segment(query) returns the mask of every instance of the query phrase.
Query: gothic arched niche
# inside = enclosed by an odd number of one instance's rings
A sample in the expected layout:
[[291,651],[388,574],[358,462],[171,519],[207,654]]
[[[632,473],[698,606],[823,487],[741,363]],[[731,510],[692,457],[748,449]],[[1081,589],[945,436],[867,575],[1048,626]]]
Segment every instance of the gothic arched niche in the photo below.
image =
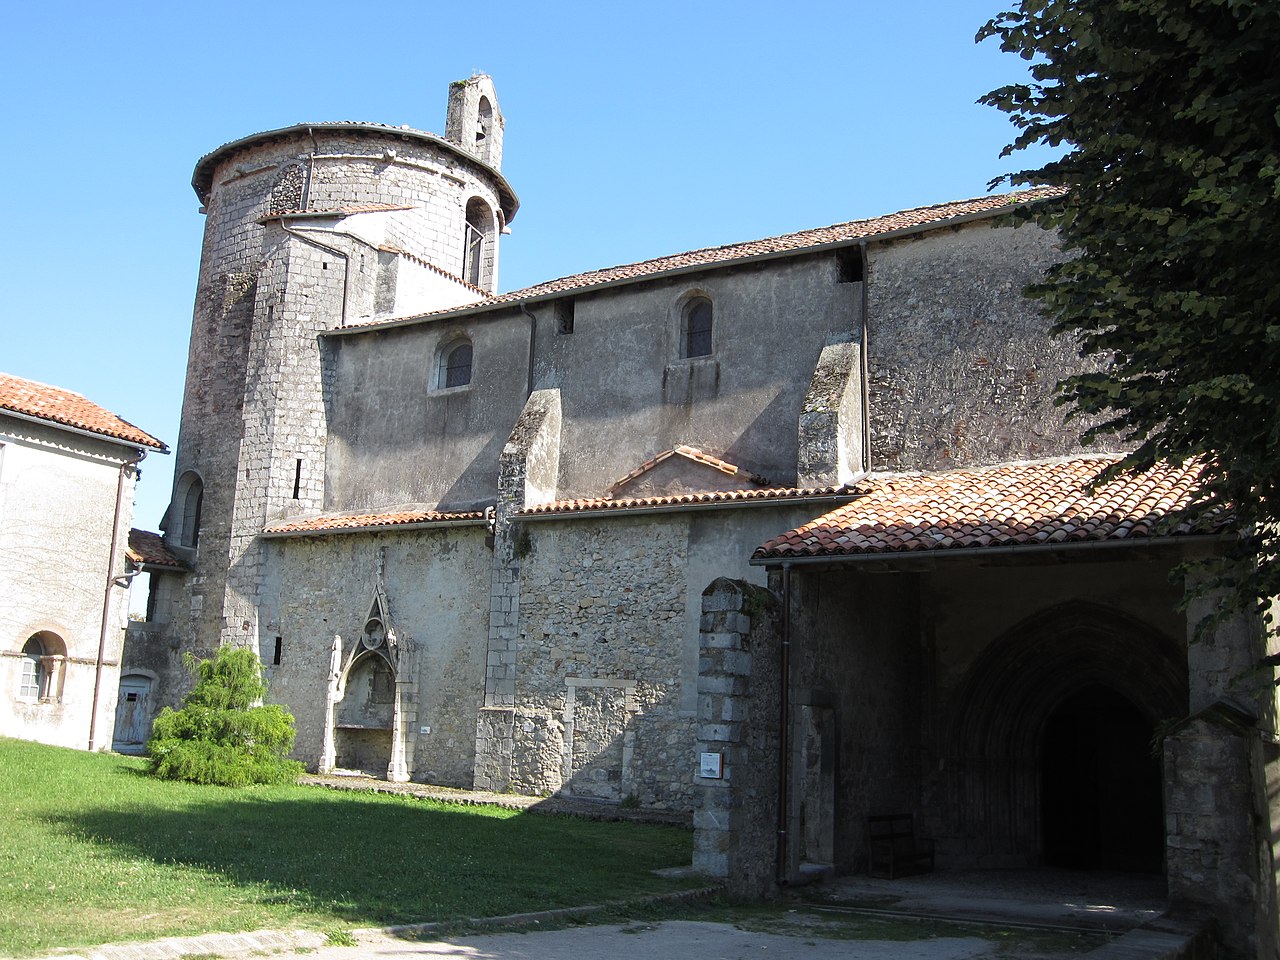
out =
[[[1178,644],[1128,615],[1093,604],[1075,603],[1055,607],[1027,619],[991,643],[970,665],[950,716],[949,768],[953,793],[951,826],[978,862],[1031,865],[1081,858],[1063,852],[1067,845],[1106,847],[1119,836],[1146,837],[1131,849],[1112,846],[1117,855],[1087,855],[1075,866],[1160,869],[1150,851],[1163,846],[1163,824],[1157,774],[1153,790],[1149,764],[1151,736],[1158,722],[1186,714],[1188,691],[1185,653]],[[1074,824],[1044,792],[1069,788],[1095,811]],[[1144,768],[1136,794],[1123,802],[1102,780],[1122,768],[1132,771]]]

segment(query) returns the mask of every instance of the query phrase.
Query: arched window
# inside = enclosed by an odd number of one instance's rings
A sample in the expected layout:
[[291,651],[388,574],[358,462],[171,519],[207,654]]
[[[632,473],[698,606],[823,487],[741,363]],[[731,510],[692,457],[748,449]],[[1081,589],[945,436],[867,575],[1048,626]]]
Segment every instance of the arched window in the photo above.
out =
[[438,362],[436,386],[443,389],[468,385],[472,379],[473,348],[471,342],[463,340],[452,344],[441,351]]
[[709,356],[712,352],[712,340],[713,310],[711,301],[704,297],[694,297],[685,304],[682,313],[683,350],[686,358]]
[[493,274],[494,247],[493,243],[494,219],[492,211],[482,199],[473,196],[467,203],[465,213],[463,267],[463,279],[474,286],[487,289]]
[[178,532],[178,542],[182,547],[197,548],[200,532],[203,492],[203,485],[200,477],[191,471],[183,476],[179,485],[177,498],[181,511]]
[[20,698],[27,700],[51,700],[56,694],[56,672],[58,663],[65,657],[65,646],[58,636],[45,631],[30,636],[22,649],[22,660],[18,693]]

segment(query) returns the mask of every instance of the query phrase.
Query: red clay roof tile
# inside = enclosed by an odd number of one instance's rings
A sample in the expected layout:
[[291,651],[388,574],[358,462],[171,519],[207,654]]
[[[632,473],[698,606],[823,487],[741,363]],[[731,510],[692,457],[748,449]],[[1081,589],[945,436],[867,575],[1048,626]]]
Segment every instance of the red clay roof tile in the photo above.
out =
[[416,511],[403,511],[370,514],[325,516],[303,520],[283,522],[269,525],[264,533],[276,535],[330,532],[351,532],[376,527],[422,524],[477,522],[485,519],[484,511],[454,512]]
[[[701,249],[629,264],[614,266],[556,279],[493,297],[480,306],[503,306],[534,298],[579,292],[607,284],[640,279],[678,269],[719,266],[734,261],[765,255],[788,253],[825,245],[877,237],[903,230],[932,225],[980,214],[993,213],[1008,208],[1062,195],[1060,188],[1045,187],[925,206],[868,219],[852,221],[773,237]],[[461,308],[450,308],[413,316],[376,321],[380,323],[394,323],[444,315]]]
[[162,451],[167,450],[163,443],[130,423],[74,392],[7,374],[0,373],[0,410],[6,410],[43,420]]
[[137,566],[150,565],[180,569],[185,569],[186,565],[168,550],[160,534],[136,529],[130,529],[126,554],[128,560]]
[[[1090,482],[1115,459],[1083,457],[926,474],[872,476],[858,483],[856,499],[807,524],[767,541],[755,551],[754,559],[871,555],[1016,545],[1138,539],[1208,532],[1176,521],[1177,513],[1189,504],[1200,466],[1163,466],[1138,476],[1117,478],[1090,490]],[[1162,523],[1173,518],[1176,524],[1166,529]]]
[[721,491],[635,498],[588,498],[559,500],[523,509],[517,513],[516,517],[529,517],[553,514],[571,514],[593,512],[605,513],[615,511],[689,505],[708,505],[755,501],[781,501],[853,496],[853,491],[850,487],[834,486],[818,488],[779,488]]
[[765,478],[747,471],[736,465],[706,453],[696,448],[685,445],[679,445],[662,452],[651,458],[611,485],[608,491],[611,496],[617,490],[636,479],[673,456],[680,456],[696,463],[713,468],[729,476],[740,476],[744,479],[759,486],[764,486],[769,483]]

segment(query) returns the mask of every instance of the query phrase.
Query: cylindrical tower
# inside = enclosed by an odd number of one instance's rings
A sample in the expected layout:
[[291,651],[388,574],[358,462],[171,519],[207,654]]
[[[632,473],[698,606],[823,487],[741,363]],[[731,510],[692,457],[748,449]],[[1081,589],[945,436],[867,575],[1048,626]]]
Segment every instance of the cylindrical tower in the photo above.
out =
[[446,138],[405,127],[353,122],[302,124],[249,136],[218,148],[198,161],[192,181],[207,217],[197,291],[171,505],[162,524],[168,546],[192,565],[172,628],[178,646],[204,656],[224,642],[270,651],[269,625],[258,625],[257,601],[267,569],[258,537],[266,523],[294,513],[319,510],[323,501],[326,430],[319,333],[325,329],[396,316],[408,316],[482,300],[496,290],[499,237],[517,210],[517,198],[499,171],[503,123],[490,77],[480,76],[451,84]]

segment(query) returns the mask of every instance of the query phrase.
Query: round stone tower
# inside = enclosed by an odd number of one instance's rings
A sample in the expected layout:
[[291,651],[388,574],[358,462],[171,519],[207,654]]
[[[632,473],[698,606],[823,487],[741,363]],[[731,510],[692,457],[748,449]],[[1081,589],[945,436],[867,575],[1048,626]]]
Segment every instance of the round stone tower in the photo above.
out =
[[326,434],[320,333],[327,329],[444,309],[482,300],[496,290],[499,241],[519,202],[499,170],[504,122],[490,77],[477,76],[450,85],[445,137],[405,127],[356,122],[299,124],[246,137],[218,148],[198,161],[192,181],[206,218],[171,504],[162,525],[168,546],[192,565],[171,630],[178,647],[205,656],[223,642],[255,648],[271,663],[271,625],[258,623],[258,598],[267,570],[258,536],[269,521],[323,509]]

